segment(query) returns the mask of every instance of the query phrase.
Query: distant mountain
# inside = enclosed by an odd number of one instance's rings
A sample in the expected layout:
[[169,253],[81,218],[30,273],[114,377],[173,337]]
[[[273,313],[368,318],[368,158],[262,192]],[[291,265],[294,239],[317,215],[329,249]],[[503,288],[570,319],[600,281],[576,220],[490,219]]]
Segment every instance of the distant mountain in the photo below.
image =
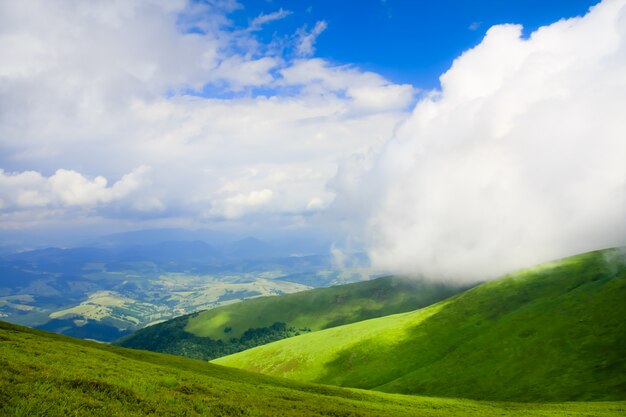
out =
[[5,255],[6,259],[18,260],[32,262],[57,262],[55,263],[68,262],[84,261],[95,262],[105,262],[113,257],[115,252],[99,248],[85,247],[63,249],[54,247],[45,248]]
[[223,262],[224,256],[222,252],[211,245],[203,241],[166,241],[154,244],[133,246],[126,248],[114,250],[116,254],[116,259],[121,262],[150,261],[161,264],[174,262],[183,263],[193,262],[203,264],[213,264]]
[[394,416],[423,417],[463,416],[468,417],[501,416],[555,417],[566,416],[622,417],[625,403],[522,404],[510,403],[485,403],[467,400],[400,396],[293,382],[241,371],[181,357],[121,348],[67,337],[0,322],[0,416],[195,416],[255,416],[306,417],[337,416],[370,417]]
[[177,241],[181,242],[188,241],[203,241],[212,245],[220,245],[225,244],[234,239],[232,235],[218,231],[206,230],[193,230],[169,228],[164,228],[160,229],[149,229],[123,232],[106,235],[89,240],[84,243],[84,246],[109,247],[115,247],[153,245],[160,242]]
[[533,268],[484,284],[444,301],[416,311],[369,320],[290,338],[215,360],[219,364],[305,381],[399,393],[492,400],[521,401],[626,400],[626,259],[623,251],[614,249],[589,253]]
[[289,253],[285,253],[285,250],[253,237],[249,237],[232,242],[225,246],[224,253],[231,258],[242,259],[256,259],[269,258],[289,255]]
[[307,332],[319,330],[395,313],[408,311],[435,303],[462,291],[468,287],[443,285],[422,280],[398,277],[385,277],[369,281],[323,288],[275,297],[258,298],[181,317],[142,329],[115,343],[121,346],[177,354],[202,359],[210,359]]
[[284,257],[296,254],[307,255],[328,253],[331,242],[318,236],[307,234],[285,234],[275,233],[270,236],[260,237],[240,235],[212,230],[193,230],[169,228],[161,229],[147,229],[117,233],[84,240],[81,244],[76,246],[103,248],[107,249],[116,248],[126,248],[140,246],[149,246],[164,242],[183,242],[202,241],[214,247],[227,257],[238,259],[256,259],[272,257]]

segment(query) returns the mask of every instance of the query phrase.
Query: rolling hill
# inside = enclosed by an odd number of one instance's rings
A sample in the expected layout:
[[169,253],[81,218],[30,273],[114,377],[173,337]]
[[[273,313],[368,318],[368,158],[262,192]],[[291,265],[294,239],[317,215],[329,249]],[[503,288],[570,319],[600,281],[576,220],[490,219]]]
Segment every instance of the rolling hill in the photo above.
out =
[[614,249],[588,253],[529,269],[483,284],[437,304],[416,311],[364,321],[284,340],[215,360],[215,363],[297,380],[399,393],[491,400],[522,401],[626,400],[626,263],[623,250]]
[[624,402],[600,403],[533,404],[497,403],[406,396],[314,385],[250,373],[181,357],[120,348],[35,330],[0,322],[0,415],[15,416],[125,416],[273,416],[416,416],[427,417],[468,416],[555,417],[559,416],[578,417],[588,416],[611,417],[623,415],[626,406]]
[[142,329],[120,340],[116,344],[127,347],[181,355],[201,359],[211,359],[296,335],[396,313],[409,311],[432,304],[456,294],[465,288],[400,277],[385,277],[368,281],[283,295],[279,297],[266,297],[249,300],[181,317]]

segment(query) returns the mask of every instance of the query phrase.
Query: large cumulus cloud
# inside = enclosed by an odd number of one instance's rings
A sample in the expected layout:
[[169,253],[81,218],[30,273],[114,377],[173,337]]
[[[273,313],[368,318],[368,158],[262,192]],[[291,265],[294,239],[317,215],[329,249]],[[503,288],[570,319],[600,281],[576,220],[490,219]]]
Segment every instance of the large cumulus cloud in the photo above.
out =
[[352,237],[367,244],[374,264],[382,268],[445,279],[472,280],[488,278],[536,263],[584,251],[626,244],[626,0],[605,0],[583,17],[563,20],[541,28],[524,38],[520,25],[493,26],[479,45],[461,55],[441,78],[441,90],[431,93],[417,104],[410,119],[403,123],[381,153],[355,155],[343,166],[332,186],[340,196],[334,206]]

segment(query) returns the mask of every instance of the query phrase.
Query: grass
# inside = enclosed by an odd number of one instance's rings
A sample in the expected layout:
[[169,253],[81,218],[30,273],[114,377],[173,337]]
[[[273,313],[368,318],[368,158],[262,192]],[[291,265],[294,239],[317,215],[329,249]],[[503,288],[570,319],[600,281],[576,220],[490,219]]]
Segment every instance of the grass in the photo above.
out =
[[298,380],[400,393],[493,400],[537,401],[626,400],[626,267],[622,251],[608,250],[584,254],[518,273],[484,284],[437,304],[417,311],[374,319],[291,338],[215,360],[216,363]]
[[323,386],[254,374],[181,357],[121,348],[67,337],[0,322],[0,416],[125,416],[333,416],[337,417],[396,416],[445,417],[449,416],[576,417],[609,417],[625,415],[626,402],[543,404],[524,404],[416,397]]
[[[369,281],[312,290],[275,297],[265,297],[246,301],[178,318],[137,331],[115,343],[121,346],[183,355],[196,358],[211,359],[305,332],[315,331],[386,315],[409,311],[432,304],[458,293],[467,288],[398,277],[385,277]],[[276,323],[284,323],[288,331],[274,332],[269,327]]]

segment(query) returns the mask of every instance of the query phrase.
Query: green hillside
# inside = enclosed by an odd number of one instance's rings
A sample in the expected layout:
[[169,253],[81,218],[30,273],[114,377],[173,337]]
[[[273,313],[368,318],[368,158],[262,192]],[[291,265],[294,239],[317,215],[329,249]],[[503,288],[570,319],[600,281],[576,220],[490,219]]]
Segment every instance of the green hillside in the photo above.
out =
[[528,401],[626,400],[626,265],[623,250],[606,250],[584,254],[520,272],[479,286],[435,305],[413,312],[374,319],[300,336],[218,359],[216,363],[299,380],[401,393],[478,399]]
[[0,322],[0,416],[104,416],[232,416],[438,416],[563,416],[576,417],[591,416],[608,417],[624,415],[625,402],[603,403],[536,404],[493,403],[460,400],[414,397],[337,388],[308,384],[248,373],[186,358],[120,348],[29,329]]
[[400,277],[385,277],[369,281],[318,289],[274,297],[265,297],[246,301],[178,318],[142,329],[120,340],[116,344],[127,347],[181,355],[199,359],[211,359],[300,334],[396,313],[409,311],[426,306],[447,298],[464,290],[465,288]]

